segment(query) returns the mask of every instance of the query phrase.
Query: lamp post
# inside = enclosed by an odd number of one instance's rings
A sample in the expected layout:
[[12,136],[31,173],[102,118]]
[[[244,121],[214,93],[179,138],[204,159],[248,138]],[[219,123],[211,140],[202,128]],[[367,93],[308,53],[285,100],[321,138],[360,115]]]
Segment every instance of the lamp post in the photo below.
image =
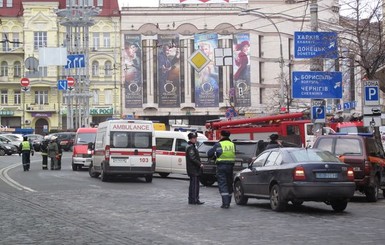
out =
[[279,103],[281,108],[284,104],[284,93],[285,89],[284,78],[284,62],[283,53],[282,38],[281,33],[278,28],[276,24],[269,16],[262,12],[258,11],[256,10],[258,9],[249,9],[245,10],[242,10],[240,14],[238,15],[244,15],[249,14],[259,16],[264,18],[270,22],[273,25],[277,32],[279,36],[279,40],[280,44],[279,45],[280,55],[279,59],[280,73],[279,77],[280,81],[280,94]]

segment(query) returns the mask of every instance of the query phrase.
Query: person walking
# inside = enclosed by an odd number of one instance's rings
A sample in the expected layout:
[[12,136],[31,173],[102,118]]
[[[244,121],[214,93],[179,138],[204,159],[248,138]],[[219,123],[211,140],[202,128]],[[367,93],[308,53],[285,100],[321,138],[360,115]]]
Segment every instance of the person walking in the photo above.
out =
[[199,153],[196,147],[197,137],[197,133],[192,132],[188,134],[188,138],[189,140],[188,145],[186,148],[186,167],[187,173],[190,178],[189,188],[188,201],[189,204],[197,205],[201,205],[205,203],[199,200],[199,177],[201,174],[201,169],[203,165],[200,160]]
[[277,141],[279,137],[279,135],[277,134],[272,134],[268,137],[270,138],[270,142],[267,145],[265,149],[270,149],[282,147],[280,143]]
[[219,190],[222,200],[222,204],[221,208],[225,208],[226,209],[230,207],[231,199],[233,191],[233,168],[235,161],[235,146],[233,142],[229,138],[231,134],[229,131],[223,130],[221,132],[221,138],[208,152],[208,157],[212,157],[216,156],[217,173],[217,179]]
[[42,169],[44,170],[48,170],[48,138],[45,137],[43,141],[42,141],[40,145],[40,149],[42,157]]
[[27,136],[24,136],[23,138],[23,142],[20,143],[19,148],[19,157],[20,155],[22,156],[22,160],[23,170],[25,171],[29,171],[30,167],[30,155],[32,154],[33,157],[34,153],[34,152],[32,148],[32,144],[29,141]]
[[47,152],[48,156],[51,160],[50,162],[51,164],[50,169],[53,170],[57,170],[58,168],[58,159],[59,151],[58,146],[56,142],[56,136],[52,136],[48,145],[48,149]]

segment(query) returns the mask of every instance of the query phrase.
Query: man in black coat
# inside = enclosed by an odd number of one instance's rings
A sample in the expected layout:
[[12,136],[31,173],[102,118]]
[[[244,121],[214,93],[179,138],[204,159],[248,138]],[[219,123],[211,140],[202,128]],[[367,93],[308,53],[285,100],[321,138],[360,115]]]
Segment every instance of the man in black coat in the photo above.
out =
[[268,150],[266,149],[270,149],[282,147],[283,146],[279,143],[281,142],[278,142],[279,135],[277,134],[274,134],[270,135],[270,140],[271,140],[268,144],[265,149]]
[[189,133],[188,136],[189,141],[186,150],[186,165],[187,173],[190,178],[189,191],[188,202],[189,204],[198,205],[205,204],[199,200],[199,177],[201,174],[201,169],[204,165],[202,164],[199,156],[199,152],[196,147],[197,138],[197,134],[195,133]]

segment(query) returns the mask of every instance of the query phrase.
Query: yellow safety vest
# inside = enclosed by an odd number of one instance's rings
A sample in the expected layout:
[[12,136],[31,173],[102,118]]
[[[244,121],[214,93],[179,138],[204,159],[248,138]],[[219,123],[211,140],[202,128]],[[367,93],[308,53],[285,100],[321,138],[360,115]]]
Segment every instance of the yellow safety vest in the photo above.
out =
[[31,149],[29,141],[23,141],[22,144],[22,151],[32,150]]
[[220,146],[221,145],[222,150],[222,154],[217,158],[217,162],[223,161],[227,161],[234,162],[235,160],[235,146],[233,142],[227,140],[219,142]]

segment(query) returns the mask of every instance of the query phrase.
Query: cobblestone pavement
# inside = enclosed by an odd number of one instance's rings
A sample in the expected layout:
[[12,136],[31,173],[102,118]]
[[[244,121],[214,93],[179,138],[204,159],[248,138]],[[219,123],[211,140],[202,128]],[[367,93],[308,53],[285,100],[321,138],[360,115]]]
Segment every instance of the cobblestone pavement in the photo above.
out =
[[174,176],[179,178],[154,178],[153,183],[146,183],[141,179],[119,179],[110,183],[101,182],[99,179],[89,178],[87,171],[71,172],[67,161],[62,171],[46,171],[31,168],[24,183],[22,181],[24,179],[19,176],[20,169],[9,173],[25,185],[25,182],[44,179],[44,185],[31,182],[29,187],[34,188],[36,192],[17,191],[5,188],[4,183],[0,182],[0,244],[384,244],[385,234],[383,230],[385,226],[385,199],[375,203],[367,203],[363,197],[358,195],[349,203],[345,213],[337,214],[332,211],[331,207],[322,203],[306,203],[302,207],[296,208],[291,205],[285,213],[277,213],[270,210],[268,200],[250,200],[247,206],[238,206],[234,204],[228,211],[220,208],[220,199],[217,188],[214,187],[201,187],[201,200],[207,202],[201,206],[187,205],[188,180],[184,176]]

